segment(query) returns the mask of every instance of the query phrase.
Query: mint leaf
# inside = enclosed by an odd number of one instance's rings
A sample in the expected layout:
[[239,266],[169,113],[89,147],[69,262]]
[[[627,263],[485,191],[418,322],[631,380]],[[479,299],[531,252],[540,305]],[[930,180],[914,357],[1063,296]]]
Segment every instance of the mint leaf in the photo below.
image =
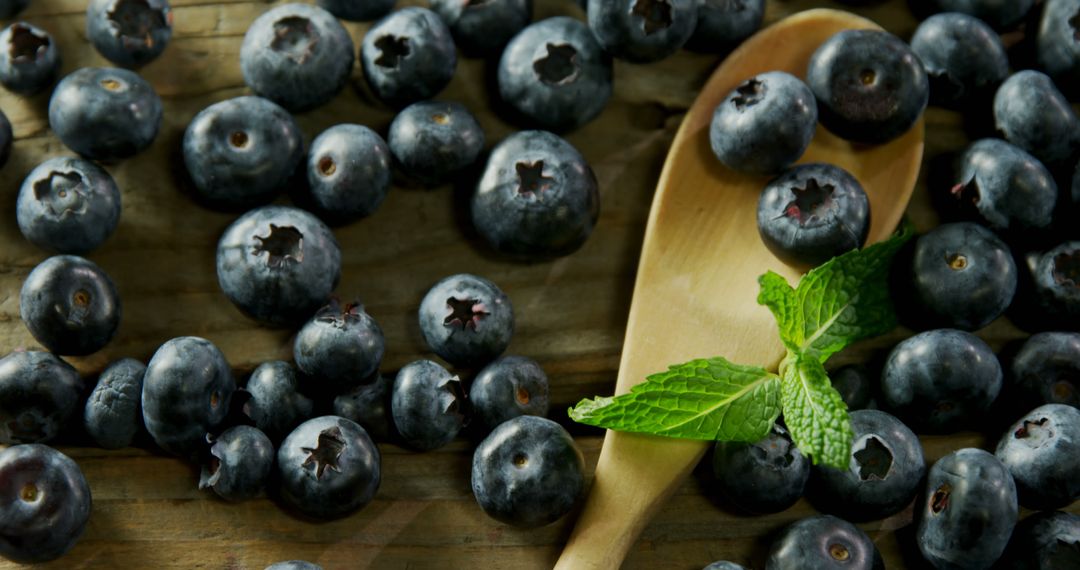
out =
[[892,258],[913,233],[906,226],[902,231],[887,240],[859,250],[854,250],[836,257],[807,273],[792,291],[781,276],[769,272],[760,278],[761,290],[757,302],[769,307],[776,317],[783,342],[792,352],[814,356],[820,363],[855,341],[885,333],[896,326],[896,317],[888,291],[888,276]]
[[645,382],[632,388],[630,393],[614,397],[601,397],[583,400],[569,411],[570,418],[578,422],[608,429],[688,439],[756,442],[766,436],[780,412],[780,381],[778,376],[759,367],[738,365],[718,357],[710,359],[701,359],[670,367],[668,371],[650,375]]
[[853,435],[846,405],[838,392],[833,388],[821,361],[811,356],[789,355],[781,365],[783,379],[781,392],[785,421],[793,440],[802,453],[811,457],[815,464],[823,464],[842,469],[848,467]]

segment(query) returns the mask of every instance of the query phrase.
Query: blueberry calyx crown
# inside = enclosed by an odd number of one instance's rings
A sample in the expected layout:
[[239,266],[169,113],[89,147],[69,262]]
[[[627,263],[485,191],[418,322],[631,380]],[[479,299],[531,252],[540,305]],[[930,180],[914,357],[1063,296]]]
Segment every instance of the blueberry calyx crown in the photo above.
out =
[[736,89],[736,95],[732,98],[732,102],[738,111],[743,111],[747,108],[752,106],[763,100],[766,90],[766,83],[753,77],[739,85]]
[[784,208],[784,215],[797,220],[800,224],[804,224],[827,211],[832,205],[832,196],[836,186],[829,184],[821,184],[814,178],[810,178],[802,188],[796,186],[792,188],[793,200]]
[[274,36],[270,48],[281,53],[299,65],[304,64],[314,53],[319,40],[319,36],[312,22],[307,18],[296,16],[290,16],[273,23]]
[[291,226],[278,226],[270,223],[270,231],[266,237],[256,235],[255,239],[259,241],[254,250],[256,256],[265,252],[268,256],[267,263],[269,267],[274,268],[280,267],[291,261],[298,263],[303,262],[303,234],[297,229]]
[[316,321],[329,323],[336,328],[344,328],[348,323],[360,320],[360,316],[363,312],[363,305],[358,300],[342,305],[338,299],[332,298],[327,306],[323,307],[316,315]]
[[149,48],[153,47],[154,41],[152,31],[169,27],[169,19],[164,10],[152,8],[147,0],[121,0],[115,4],[112,11],[107,14],[107,18],[111,21],[124,43],[143,45]]
[[37,57],[45,52],[51,43],[48,36],[40,35],[28,26],[20,24],[14,24],[12,28],[9,52],[12,60],[18,63],[28,62],[37,59]]
[[86,203],[82,177],[77,172],[68,172],[52,171],[46,178],[36,181],[33,186],[34,196],[37,200],[44,202],[52,214],[58,216],[68,212],[80,214],[86,211]]
[[859,476],[862,481],[875,480],[883,480],[887,478],[893,464],[893,456],[891,450],[876,437],[868,437],[865,442],[864,447],[853,454],[856,462],[859,466]]
[[980,190],[974,177],[965,183],[960,183],[953,186],[950,190],[950,194],[960,201],[968,201],[972,204],[978,204],[980,200]]
[[948,508],[951,491],[951,485],[944,483],[932,494],[930,501],[930,507],[933,514],[939,514]]
[[490,314],[486,309],[485,305],[478,299],[459,299],[455,297],[449,297],[446,302],[450,312],[445,318],[443,322],[444,326],[452,327],[459,323],[462,331],[471,326],[475,331],[480,320],[484,317]]
[[381,67],[395,68],[399,65],[400,61],[410,55],[409,39],[406,37],[402,37],[390,35],[384,35],[375,40],[374,45],[381,53],[379,57],[375,59],[375,64]]
[[464,417],[464,415],[461,410],[461,403],[465,396],[458,376],[453,376],[440,385],[439,388],[443,393],[440,397],[440,401],[443,402],[443,414]]
[[302,447],[301,451],[308,454],[301,466],[305,467],[315,464],[316,479],[322,479],[326,469],[339,472],[341,471],[338,461],[347,445],[339,427],[335,426],[321,431],[318,437],[316,447],[312,448]]
[[518,191],[518,195],[523,196],[531,196],[538,195],[544,190],[550,188],[553,178],[544,176],[543,171],[545,165],[543,160],[539,160],[531,163],[522,162],[518,162],[515,166],[519,181]]
[[553,85],[565,85],[573,82],[577,79],[579,71],[577,60],[578,51],[570,44],[560,44],[546,43],[547,55],[535,61],[533,67],[535,72],[542,82]]
[[1073,287],[1080,288],[1080,251],[1076,250],[1068,252],[1060,253],[1054,257],[1052,274],[1055,282],[1060,285],[1070,285]]
[[1032,439],[1044,441],[1053,437],[1053,432],[1052,427],[1048,426],[1049,418],[1041,418],[1037,420],[1024,420],[1021,425],[1014,433],[1014,438],[1019,439]]
[[636,16],[638,16],[643,20],[642,25],[644,31],[647,36],[671,27],[672,21],[672,8],[670,0],[637,0],[632,8],[631,13]]

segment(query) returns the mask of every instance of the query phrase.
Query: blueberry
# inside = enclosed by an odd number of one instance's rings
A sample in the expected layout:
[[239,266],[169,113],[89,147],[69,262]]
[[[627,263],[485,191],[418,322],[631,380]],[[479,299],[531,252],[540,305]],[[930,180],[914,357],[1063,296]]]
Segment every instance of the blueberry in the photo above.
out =
[[842,519],[829,515],[818,515],[801,519],[787,526],[771,545],[765,568],[769,570],[804,570],[812,568],[816,570],[836,569],[884,570],[884,565],[872,540],[858,527]]
[[1038,27],[1036,39],[1038,64],[1068,96],[1074,97],[1080,94],[1080,41],[1077,37],[1080,26],[1080,3],[1076,0],[1047,0],[1044,5]]
[[126,67],[136,67],[144,65],[157,58],[167,46],[172,34],[173,15],[168,0],[90,0],[86,16],[86,35],[99,53],[114,63]]
[[351,21],[371,21],[383,17],[393,9],[396,0],[316,0],[316,4],[340,19]]
[[450,31],[440,17],[426,8],[409,7],[390,14],[376,23],[364,37],[360,52],[364,74],[369,86],[377,98],[390,106],[401,108],[411,103],[433,97],[445,88],[453,77],[457,62],[455,45]]
[[434,186],[448,181],[455,175],[473,164],[482,150],[485,142],[484,132],[476,119],[465,106],[454,102],[422,101],[410,105],[397,114],[390,126],[387,141],[393,155],[405,174],[427,185]]
[[265,568],[264,570],[323,570],[323,568],[316,564],[299,560],[290,560],[275,563]]
[[985,342],[968,332],[950,329],[938,329],[920,333],[901,342],[890,353],[882,374],[881,391],[885,405],[917,429],[938,432],[946,432],[968,426],[988,410],[1000,391],[1003,381],[1003,374],[996,356]]
[[255,320],[272,325],[297,325],[305,321],[327,302],[340,277],[341,255],[336,238],[325,224],[307,212],[286,206],[267,206],[247,212],[226,229],[217,246],[217,272],[219,284],[227,297],[242,311]]
[[588,24],[602,47],[614,56],[631,62],[642,63],[658,61],[672,55],[686,43],[695,30],[698,22],[698,0],[589,0],[587,8]]
[[308,516],[326,519],[344,516],[367,505],[373,498],[381,482],[381,457],[378,449],[364,429],[354,422],[335,416],[323,416],[306,421],[295,429],[282,443],[277,452],[277,467],[281,482],[282,497],[292,506]]
[[4,29],[0,34],[0,83],[9,90],[22,95],[33,95],[50,86],[57,76],[60,69],[61,61],[59,51],[53,38],[47,31],[25,22],[17,22]]
[[787,263],[795,264],[818,265],[847,251],[861,247],[867,238],[870,222],[870,206],[868,197],[858,181],[845,170],[829,164],[816,163],[797,165],[785,171],[767,184],[759,199],[757,211],[757,223],[760,236],[772,253]]
[[1014,357],[1009,368],[1011,384],[1021,405],[1026,409],[1051,403],[1066,404],[1080,408],[1080,334],[1071,332],[1041,332],[1033,335],[1026,340]]
[[1043,326],[1059,327],[1066,330],[1075,330],[1080,329],[1077,319],[1080,315],[1080,241],[1069,241],[1061,244],[1037,256],[1031,268],[1031,276],[1033,283],[1033,308]]
[[63,78],[55,88],[50,99],[48,116],[51,128],[64,145],[86,158],[101,161],[115,161],[135,155],[148,147],[156,137],[162,120],[162,101],[150,84],[136,73],[124,69],[87,67],[79,69]]
[[1034,509],[1047,510],[1066,507],[1080,497],[1080,479],[1076,476],[1080,471],[1080,409],[1065,404],[1046,404],[1031,411],[1011,426],[998,442],[995,454],[1010,471],[1015,481],[1019,501],[1023,506]]
[[228,412],[235,385],[229,365],[221,351],[209,341],[198,337],[180,337],[169,340],[158,349],[150,360],[144,375],[142,397],[143,420],[148,431],[158,445],[166,451],[178,455],[192,457],[205,445],[205,436],[220,426]]
[[556,135],[543,131],[522,131],[509,136],[492,150],[471,201],[471,216],[475,228],[496,251],[514,257],[534,260],[565,256],[579,249],[591,234],[599,217],[600,199],[597,179],[584,157],[568,142]]
[[297,367],[315,383],[331,392],[340,393],[356,386],[377,371],[385,350],[383,333],[377,322],[365,312],[363,306],[357,302],[342,306],[335,298],[329,304],[318,311],[300,330],[294,342],[294,357]]
[[378,374],[372,383],[360,384],[347,393],[339,395],[333,400],[333,410],[334,414],[356,422],[362,426],[375,441],[389,441],[392,434],[391,399],[395,377],[382,374]]
[[28,241],[43,249],[68,254],[85,254],[97,248],[111,236],[119,222],[121,211],[121,196],[118,186],[108,172],[92,162],[78,158],[56,157],[47,160],[32,170],[23,182],[18,194],[16,212],[19,229]]
[[185,131],[183,142],[184,162],[198,195],[212,206],[228,209],[240,209],[269,202],[286,186],[304,157],[302,134],[295,120],[285,109],[266,99],[250,96],[242,96],[213,104],[194,117]]
[[476,55],[496,55],[516,33],[528,25],[532,17],[532,0],[483,0],[478,2],[469,0],[431,0],[431,9],[445,21],[451,32],[457,45],[466,53]]
[[765,0],[697,0],[698,8],[697,24],[693,33],[685,44],[687,48],[695,51],[709,53],[724,53],[732,50],[761,27],[765,10]]
[[1024,70],[1011,75],[998,89],[994,99],[994,112],[995,124],[1007,140],[1031,154],[1045,164],[1052,165],[1066,161],[1080,146],[1077,134],[1080,130],[1080,120],[1066,99],[1046,74],[1032,70]]
[[275,456],[274,448],[268,437],[255,427],[241,425],[229,428],[215,438],[207,438],[210,445],[208,459],[202,468],[199,485],[200,489],[211,489],[220,497],[228,501],[241,501],[253,498],[262,493],[268,479]]
[[916,308],[930,326],[955,328],[970,331],[980,329],[991,323],[1007,309],[1013,298],[1017,285],[1017,269],[1008,246],[989,230],[974,223],[961,222],[941,225],[916,240],[910,269],[911,275],[910,285]]
[[73,367],[51,353],[35,351],[16,351],[0,359],[0,444],[8,445],[22,443],[43,443],[55,438],[73,417],[79,405],[84,386],[81,377]]
[[865,520],[882,519],[900,512],[915,498],[927,468],[922,448],[917,436],[906,426],[892,415],[876,410],[859,410],[849,414],[854,435],[848,468],[836,469],[825,466],[815,466],[811,487],[825,510],[844,516],[850,520]]
[[482,369],[473,380],[469,392],[474,414],[487,428],[491,429],[512,418],[522,415],[546,416],[548,411],[549,397],[548,378],[538,363],[531,359],[520,356],[505,356],[495,360]]
[[839,136],[857,142],[876,144],[887,142],[898,137],[913,126],[927,105],[929,90],[928,78],[922,64],[906,43],[890,33],[877,30],[845,30],[834,35],[820,45],[811,57],[807,72],[807,82],[817,99],[820,120],[825,127]]
[[408,364],[399,370],[393,385],[391,411],[394,424],[398,432],[409,446],[419,450],[430,450],[442,447],[454,439],[464,424],[464,416],[461,409],[464,396],[459,378],[450,374],[445,368],[429,360],[419,360]]
[[962,213],[974,215],[978,220],[996,230],[1012,230],[1016,234],[1050,227],[1052,220],[1054,207],[1058,197],[1058,188],[1052,176],[1040,161],[1020,148],[1000,139],[981,139],[968,146],[959,161],[959,180],[950,191]]
[[392,178],[390,149],[382,138],[368,127],[354,124],[340,124],[326,130],[314,140],[308,153],[307,172],[308,185],[319,216],[335,222],[348,222],[373,214],[383,202],[390,188]]
[[256,94],[269,99],[291,111],[301,111],[320,106],[330,101],[345,86],[354,63],[354,46],[348,32],[332,14],[322,8],[305,4],[291,3],[278,6],[259,16],[246,31],[240,52],[241,68],[245,82]]
[[83,424],[87,432],[99,446],[108,449],[117,449],[130,446],[138,434],[144,430],[141,406],[141,397],[146,365],[130,357],[112,363],[102,372],[94,389],[86,403],[83,419]]
[[581,496],[584,489],[585,480],[583,455],[565,429],[551,420],[533,416],[519,416],[499,425],[476,447],[472,462],[472,490],[478,504],[485,513],[499,521],[519,527],[536,527],[552,523],[569,512]]
[[1014,482],[1006,467],[990,453],[979,449],[967,448],[950,453],[938,460],[929,470],[924,495],[916,507],[917,527],[916,534],[918,547],[926,559],[937,569],[965,569],[988,568],[1000,557],[1017,521],[1018,509]]
[[910,41],[911,48],[923,64],[929,80],[929,102],[937,105],[958,106],[986,96],[1008,76],[1009,62],[1005,49],[998,34],[982,21],[972,16],[960,13],[946,13],[932,16],[919,25]]
[[19,564],[33,564],[54,560],[69,552],[82,535],[91,512],[91,491],[79,466],[70,458],[62,453],[44,445],[31,444],[14,446],[0,451],[0,521],[0,556]]
[[800,158],[813,138],[817,123],[817,106],[812,92],[801,80],[785,72],[775,71],[760,74],[743,82],[724,98],[716,108],[712,118],[709,137],[712,150],[725,165],[734,170],[751,173],[768,174],[779,172]]
[[749,570],[741,565],[730,561],[718,561],[710,564],[702,570]]
[[787,431],[779,425],[774,425],[766,437],[754,443],[720,441],[715,444],[712,469],[721,493],[731,504],[748,513],[761,514],[776,513],[791,507],[801,498],[810,473],[810,460],[798,450]]
[[1080,567],[1080,515],[1058,511],[1047,511],[1033,514],[1016,525],[1002,558],[1004,568],[1011,570],[1060,570]]
[[959,12],[976,17],[999,30],[1009,28],[1020,22],[1027,14],[1035,3],[1035,0],[920,0],[924,4],[928,4],[931,9],[941,12]]
[[283,361],[273,361],[260,364],[252,373],[244,389],[251,396],[243,407],[244,413],[253,421],[255,426],[264,433],[273,441],[280,441],[299,424],[313,416],[314,404],[312,400],[300,392],[297,375],[292,365]]
[[611,58],[600,46],[586,25],[580,21],[567,17],[553,17],[530,25],[511,39],[499,61],[497,80],[500,98],[528,120],[543,128],[561,131],[573,130],[596,118],[607,105],[613,90],[613,75]]
[[10,18],[17,14],[28,6],[31,0],[0,0],[0,18]]
[[513,308],[508,297],[491,281],[471,274],[457,274],[442,279],[431,288],[422,300],[419,311],[419,321],[422,334],[428,346],[443,359],[457,366],[481,365],[491,361],[505,351],[512,337],[514,326]]
[[116,288],[109,276],[93,262],[77,256],[61,255],[48,258],[37,266],[23,282],[19,304],[21,317],[34,338],[49,350],[62,355],[86,355],[96,352],[108,344],[115,334],[121,318],[121,304]]
[[849,364],[841,367],[829,373],[831,384],[839,393],[847,406],[848,410],[857,410],[866,409],[874,405],[874,384],[876,379],[872,379],[866,368],[858,364]]

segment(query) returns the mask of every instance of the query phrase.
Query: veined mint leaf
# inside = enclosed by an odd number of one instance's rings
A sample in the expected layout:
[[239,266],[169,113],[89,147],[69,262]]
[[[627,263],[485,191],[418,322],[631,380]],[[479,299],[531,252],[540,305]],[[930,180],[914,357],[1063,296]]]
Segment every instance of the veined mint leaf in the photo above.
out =
[[755,442],[766,436],[780,412],[780,378],[760,367],[738,365],[718,357],[697,360],[670,367],[668,371],[650,375],[645,382],[634,387],[627,395],[583,400],[568,412],[570,417],[577,422],[608,429],[687,439]]
[[783,376],[782,387],[782,403],[785,421],[793,440],[802,453],[810,456],[815,464],[823,464],[843,469],[848,467],[853,435],[846,405],[838,392],[833,388],[821,361],[814,357],[790,355],[781,366]]
[[853,342],[887,332],[896,326],[896,316],[888,292],[888,276],[891,262],[896,253],[911,236],[911,232],[907,227],[887,240],[859,250],[854,250],[836,257],[807,273],[791,293],[784,293],[783,278],[770,272],[758,279],[762,288],[757,302],[768,306],[776,317],[781,336],[785,344],[792,352],[813,356],[821,362]]

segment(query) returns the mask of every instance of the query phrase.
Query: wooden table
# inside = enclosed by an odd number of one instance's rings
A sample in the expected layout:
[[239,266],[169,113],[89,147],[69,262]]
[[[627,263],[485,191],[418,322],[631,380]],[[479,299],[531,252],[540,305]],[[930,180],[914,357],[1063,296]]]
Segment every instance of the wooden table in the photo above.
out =
[[[645,66],[616,63],[616,93],[601,117],[568,137],[590,160],[601,183],[602,214],[594,235],[578,253],[549,263],[510,263],[491,254],[471,228],[464,205],[468,190],[395,188],[376,215],[335,231],[344,251],[340,295],[360,297],[385,331],[388,348],[383,370],[391,371],[427,354],[415,320],[419,300],[432,283],[451,273],[472,272],[495,280],[512,298],[519,323],[509,352],[538,359],[552,378],[552,416],[566,423],[564,409],[581,398],[612,391],[639,252],[654,185],[680,118],[719,58],[685,52],[663,62]],[[70,554],[45,568],[261,568],[276,560],[302,558],[328,568],[550,568],[569,532],[572,516],[540,530],[518,530],[487,518],[474,503],[468,482],[472,444],[461,439],[442,450],[422,454],[383,444],[383,483],[373,504],[344,520],[320,524],[297,519],[265,499],[229,505],[197,489],[197,469],[147,448],[109,452],[86,447],[62,446],[82,467],[94,493],[93,513],[84,536]],[[247,0],[174,0],[175,37],[161,58],[141,71],[163,97],[167,115],[156,143],[140,156],[108,167],[123,191],[123,217],[116,235],[90,256],[114,277],[123,301],[123,320],[117,338],[98,355],[68,360],[89,376],[121,356],[148,359],[161,343],[181,334],[205,336],[221,347],[241,378],[261,361],[291,358],[291,331],[260,328],[242,316],[219,291],[214,270],[215,241],[235,216],[199,208],[181,189],[179,145],[186,124],[202,107],[247,92],[239,72],[238,51],[246,27],[271,4]],[[706,470],[699,468],[645,532],[625,567],[693,569],[722,558],[762,567],[770,533],[815,511],[804,501],[775,517],[745,517],[725,508],[709,489]],[[12,121],[18,142],[0,177],[0,353],[36,344],[19,319],[18,294],[23,278],[47,255],[24,241],[15,224],[14,201],[23,176],[46,157],[71,154],[47,129],[48,94],[23,99],[2,91],[0,106]],[[108,65],[85,41],[83,0],[35,0],[22,18],[51,32],[61,46],[65,74],[80,67]],[[336,122],[359,122],[384,132],[394,114],[373,101],[357,66],[351,84],[331,104],[297,117],[308,140]],[[490,146],[515,129],[496,112],[488,81],[491,65],[464,59],[443,98],[465,102],[486,129]],[[892,568],[924,566],[914,551],[909,511],[866,526]],[[927,157],[961,148],[967,141],[957,114],[931,109],[927,115]],[[903,0],[892,0],[858,10],[906,39],[916,26]],[[923,439],[930,461],[958,447],[987,444],[980,434]],[[834,362],[858,361],[877,355],[907,333],[898,331],[840,354]],[[843,5],[811,0],[769,0],[768,21],[811,7]],[[924,230],[937,222],[922,184],[908,214]],[[601,446],[599,432],[571,426],[591,467]],[[571,0],[539,0],[536,17],[582,13]],[[1021,335],[1007,323],[999,322],[979,333],[995,347]],[[346,24],[358,43],[368,25]]]

